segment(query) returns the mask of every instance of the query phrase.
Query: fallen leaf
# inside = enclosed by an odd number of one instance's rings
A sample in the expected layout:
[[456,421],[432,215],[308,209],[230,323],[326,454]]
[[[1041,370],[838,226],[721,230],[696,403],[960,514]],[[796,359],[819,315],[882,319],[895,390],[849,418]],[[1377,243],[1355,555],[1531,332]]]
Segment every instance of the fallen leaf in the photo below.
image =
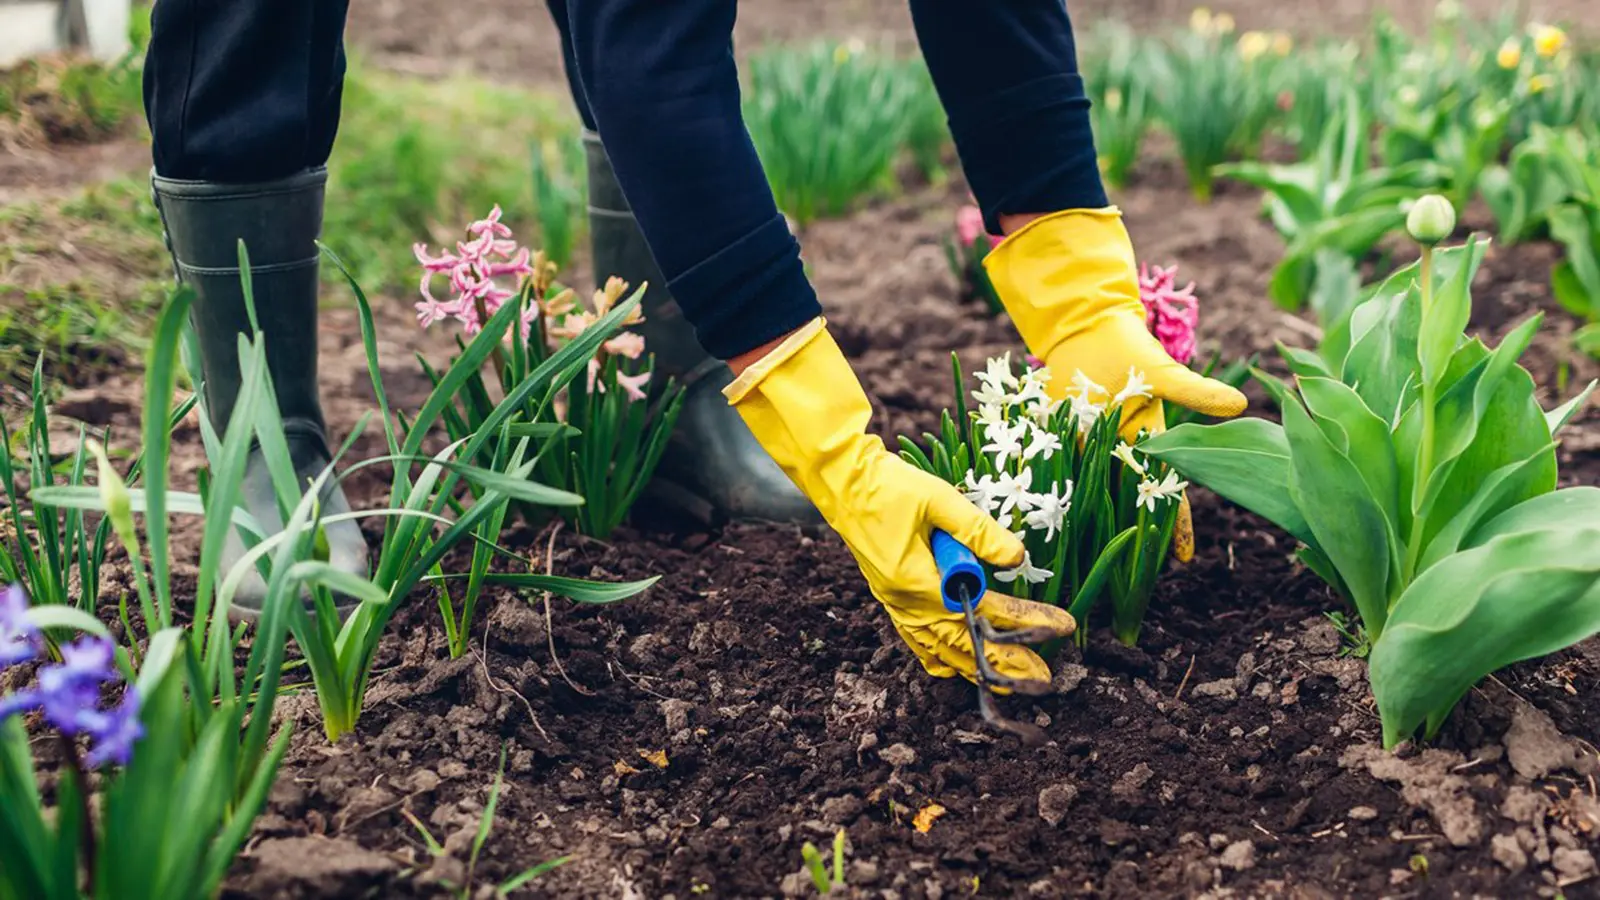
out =
[[638,774],[639,770],[625,762],[618,760],[614,766],[614,773],[619,777],[631,774]]
[[913,826],[920,833],[928,833],[936,819],[945,814],[946,810],[941,804],[932,803],[920,810],[913,819]]
[[663,769],[668,768],[668,758],[665,750],[651,751],[640,749],[638,752],[641,757],[658,768]]

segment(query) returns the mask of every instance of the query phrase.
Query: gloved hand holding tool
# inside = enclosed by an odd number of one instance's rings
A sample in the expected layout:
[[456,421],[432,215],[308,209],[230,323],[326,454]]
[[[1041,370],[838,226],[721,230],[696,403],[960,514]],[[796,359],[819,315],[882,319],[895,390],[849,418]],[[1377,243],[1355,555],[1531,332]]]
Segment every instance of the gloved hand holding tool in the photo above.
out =
[[945,482],[902,461],[866,430],[872,411],[867,397],[823,321],[818,318],[746,367],[735,361],[738,376],[725,392],[752,432],[849,547],[876,598],[887,608],[892,624],[929,673],[942,678],[958,674],[1033,695],[1048,690],[1050,673],[1043,659],[1011,638],[996,637],[983,658],[979,634],[971,624],[975,614],[984,627],[1021,632],[1033,642],[1068,636],[1076,629],[1073,618],[1063,609],[999,594],[981,595],[981,579],[966,605],[949,603],[931,545],[936,529],[971,549],[971,558],[1009,569],[1023,560],[1024,544]]

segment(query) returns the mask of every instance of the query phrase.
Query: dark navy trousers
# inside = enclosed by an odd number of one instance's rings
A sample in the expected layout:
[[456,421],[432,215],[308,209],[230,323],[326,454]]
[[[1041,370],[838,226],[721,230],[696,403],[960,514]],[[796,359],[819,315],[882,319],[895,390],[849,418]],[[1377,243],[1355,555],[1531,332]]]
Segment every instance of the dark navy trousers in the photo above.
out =
[[[562,36],[569,85],[585,125],[601,135],[621,187],[675,297],[711,354],[727,359],[779,337],[821,313],[801,264],[798,245],[778,210],[743,121],[731,40],[738,0],[546,0]],[[266,181],[327,162],[337,129],[345,64],[342,42],[348,0],[156,0],[144,84],[156,171],[163,176],[225,182]],[[1000,215],[1105,206],[1069,16],[1062,0],[909,0],[917,36],[945,110],[967,179],[993,233]]]

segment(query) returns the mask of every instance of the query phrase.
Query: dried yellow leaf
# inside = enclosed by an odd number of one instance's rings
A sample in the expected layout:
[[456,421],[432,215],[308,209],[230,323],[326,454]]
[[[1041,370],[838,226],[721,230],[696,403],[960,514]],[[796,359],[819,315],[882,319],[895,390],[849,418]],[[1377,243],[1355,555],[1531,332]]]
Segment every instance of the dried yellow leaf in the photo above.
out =
[[658,768],[663,769],[668,768],[668,758],[665,750],[651,751],[640,749],[638,752],[641,757]]
[[619,760],[614,764],[614,773],[619,777],[631,774],[636,774],[640,771],[627,763]]
[[913,819],[913,827],[920,833],[928,833],[936,819],[944,815],[946,810],[941,804],[931,803],[920,810]]

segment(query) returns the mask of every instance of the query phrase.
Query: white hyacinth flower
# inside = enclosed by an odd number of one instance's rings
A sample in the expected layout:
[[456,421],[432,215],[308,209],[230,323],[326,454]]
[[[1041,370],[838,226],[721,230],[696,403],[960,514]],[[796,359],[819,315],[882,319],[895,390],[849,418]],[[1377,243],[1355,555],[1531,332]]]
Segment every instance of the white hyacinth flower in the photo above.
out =
[[1048,369],[1041,368],[1028,371],[1021,376],[1019,389],[1014,398],[1019,405],[1030,406],[1036,404],[1046,404],[1050,402],[1045,386],[1050,378]]
[[1146,475],[1146,468],[1133,455],[1133,448],[1124,441],[1119,443],[1112,455],[1122,461],[1125,466],[1135,472],[1142,478]]
[[1178,496],[1188,486],[1187,482],[1179,480],[1176,472],[1170,471],[1159,483],[1154,479],[1145,478],[1138,486],[1136,505],[1154,512],[1158,501]]
[[1021,456],[1023,449],[1022,441],[1030,426],[1025,420],[1014,423],[1001,424],[989,426],[985,432],[988,442],[981,447],[981,451],[993,455],[996,468],[1003,471],[1006,467],[1008,459]]
[[1031,560],[1031,556],[1025,553],[1024,561],[1014,569],[999,571],[995,573],[996,580],[1006,583],[1014,582],[1019,579],[1029,584],[1043,583],[1053,577],[1054,572],[1034,566]]
[[1113,398],[1112,405],[1120,405],[1133,398],[1151,398],[1151,387],[1144,379],[1144,375],[1131,366],[1130,367],[1126,384]]
[[1081,395],[1075,395],[1070,398],[1073,414],[1077,420],[1080,435],[1088,434],[1104,411],[1104,406],[1091,402]]
[[980,405],[976,420],[987,428],[1006,424],[1005,406],[1000,404],[986,404]]
[[1032,473],[1026,470],[1016,475],[1000,474],[996,480],[993,489],[993,495],[999,503],[996,518],[1002,519],[1013,512],[1026,513],[1032,509],[1034,495],[1030,491],[1032,480]]
[[1010,355],[1008,352],[1002,356],[988,360],[986,371],[976,373],[975,377],[982,387],[971,395],[981,405],[990,405],[1007,406],[1014,402],[1014,395],[1010,392],[1018,387],[1017,379],[1011,370]]
[[1046,398],[1042,401],[1036,402],[1026,408],[1027,413],[1040,428],[1048,428],[1052,417],[1062,404],[1060,400],[1052,401]]
[[1066,481],[1060,495],[1048,493],[1031,495],[1030,499],[1034,508],[1024,516],[1024,522],[1027,527],[1036,530],[1044,529],[1046,542],[1053,540],[1061,529],[1066,515],[1070,509],[1073,486],[1071,481]]
[[993,476],[986,474],[980,478],[976,478],[974,471],[969,469],[964,480],[965,497],[976,506],[987,513],[993,513],[998,504],[995,491],[997,486]]
[[1054,452],[1063,448],[1060,439],[1057,435],[1041,428],[1033,428],[1022,454],[1023,461],[1030,461],[1037,457],[1044,460],[1050,459]]
[[1092,380],[1081,370],[1076,370],[1073,380],[1074,387],[1079,393],[1084,402],[1092,402],[1093,396],[1108,394],[1108,390]]

